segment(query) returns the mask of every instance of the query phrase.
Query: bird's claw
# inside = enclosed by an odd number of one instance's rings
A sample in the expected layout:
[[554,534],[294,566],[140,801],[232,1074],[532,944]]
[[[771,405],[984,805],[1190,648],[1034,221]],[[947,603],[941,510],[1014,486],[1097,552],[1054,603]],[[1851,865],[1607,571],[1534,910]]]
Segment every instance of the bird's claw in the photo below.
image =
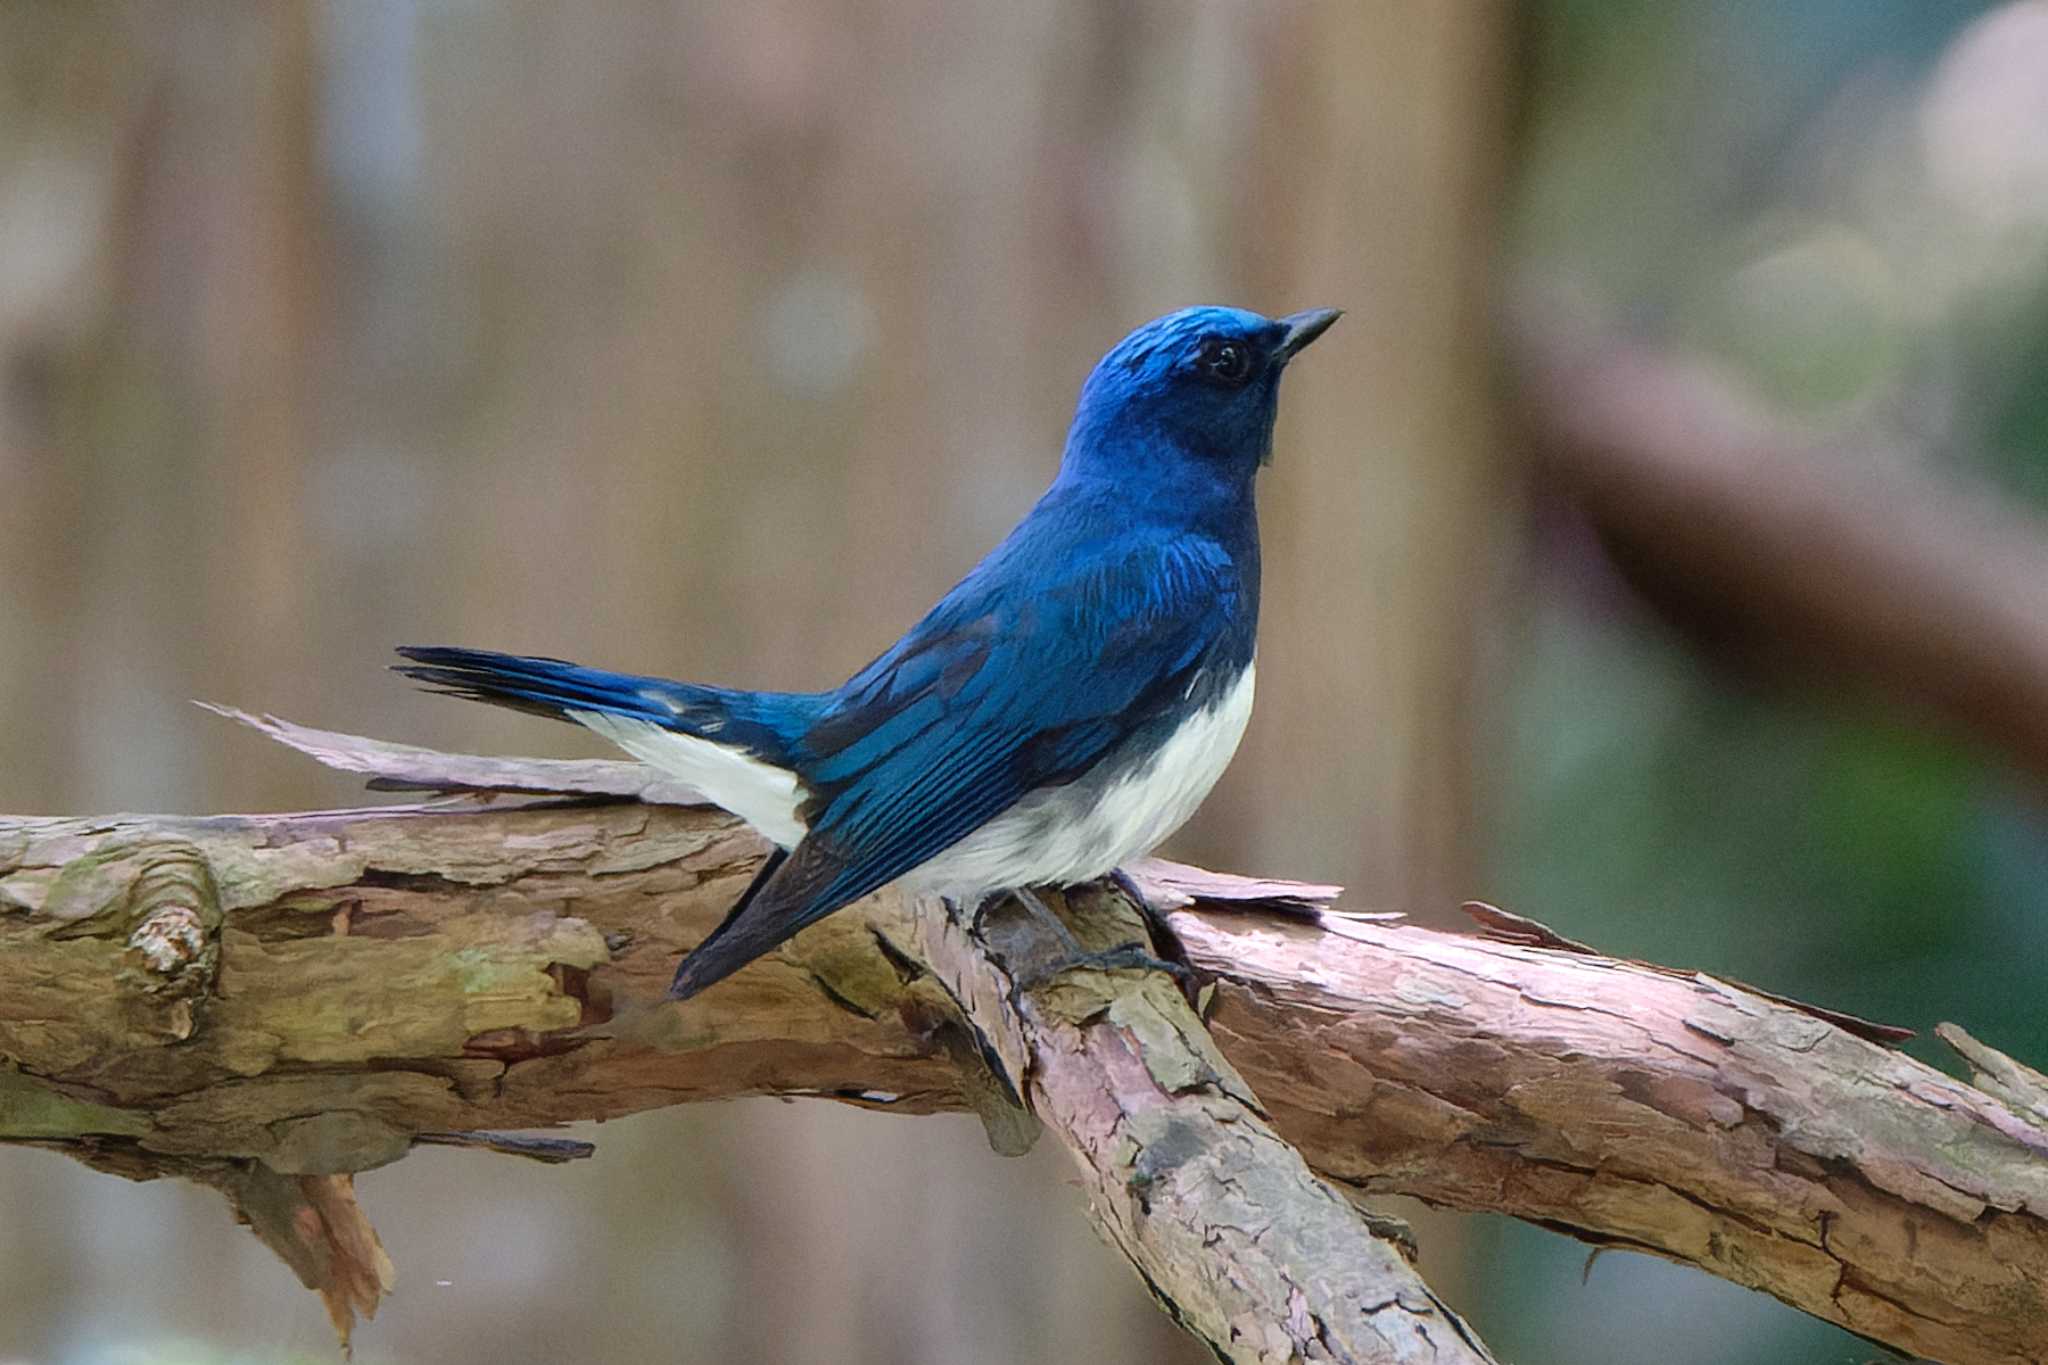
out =
[[1017,978],[1017,987],[1025,991],[1036,989],[1069,972],[1079,970],[1115,971],[1120,970],[1159,971],[1171,976],[1184,992],[1193,993],[1200,984],[1189,966],[1158,957],[1142,942],[1132,941],[1106,949],[1069,953],[1059,959],[1034,968]]

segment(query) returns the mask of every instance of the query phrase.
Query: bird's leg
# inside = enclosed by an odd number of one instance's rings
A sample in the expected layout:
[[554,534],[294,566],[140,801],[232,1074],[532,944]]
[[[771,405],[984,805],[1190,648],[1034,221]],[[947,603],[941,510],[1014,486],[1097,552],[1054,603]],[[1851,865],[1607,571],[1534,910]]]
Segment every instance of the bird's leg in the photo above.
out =
[[1109,872],[1108,879],[1149,918],[1153,914],[1147,898],[1133,877],[1122,868],[1118,866]]
[[1157,934],[1165,936],[1169,942],[1177,942],[1163,912],[1154,907],[1134,877],[1120,867],[1111,869],[1106,879],[1119,890],[1137,909],[1149,927]]
[[1159,958],[1150,951],[1149,945],[1135,940],[1101,950],[1087,950],[1062,920],[1029,888],[1018,888],[1011,892],[1012,896],[1053,935],[1061,950],[1061,956],[1040,964],[1017,977],[1016,984],[1021,989],[1033,989],[1071,970],[1090,969],[1106,971],[1128,969],[1161,971],[1171,976],[1186,990],[1193,991],[1198,984],[1188,966]]
[[[1135,906],[1151,933],[1153,940],[1173,956],[1168,960],[1185,961],[1185,952],[1178,934],[1169,922],[1166,912],[1152,903],[1136,879],[1120,866],[1107,873],[1107,880]],[[1178,978],[1191,996],[1195,993],[1194,977],[1190,974]]]
[[1063,920],[1056,914],[1029,888],[1018,888],[1010,893],[1038,924],[1054,937],[1068,959],[1080,957],[1087,952]]

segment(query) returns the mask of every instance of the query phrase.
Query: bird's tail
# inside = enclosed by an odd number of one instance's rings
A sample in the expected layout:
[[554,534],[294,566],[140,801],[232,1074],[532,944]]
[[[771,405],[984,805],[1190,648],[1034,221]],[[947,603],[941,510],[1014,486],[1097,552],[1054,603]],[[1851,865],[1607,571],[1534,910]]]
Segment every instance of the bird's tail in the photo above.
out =
[[792,767],[803,731],[816,720],[823,698],[814,694],[747,692],[592,669],[559,660],[450,647],[402,647],[396,670],[435,691],[583,724],[658,768],[678,776],[715,802],[741,816],[778,845],[725,919],[679,966],[669,998],[685,999],[775,947],[843,901],[818,899],[817,892],[838,869],[823,849],[804,843],[806,789]]
[[[406,662],[395,669],[434,691],[578,723],[598,731],[652,763],[702,787],[715,800],[753,820],[755,814],[744,801],[748,779],[762,776],[743,770],[727,771],[734,756],[787,771],[795,744],[816,713],[817,699],[811,695],[736,690],[587,668],[566,661],[444,646],[398,648]],[[743,804],[728,804],[720,789],[740,778]],[[705,741],[703,745],[676,748],[674,737]]]
[[485,702],[561,720],[574,720],[572,713],[595,713],[651,722],[688,733],[717,732],[730,723],[731,701],[754,695],[642,676],[602,671],[555,659],[445,646],[406,646],[395,651],[410,663],[394,666],[395,670],[437,692]]

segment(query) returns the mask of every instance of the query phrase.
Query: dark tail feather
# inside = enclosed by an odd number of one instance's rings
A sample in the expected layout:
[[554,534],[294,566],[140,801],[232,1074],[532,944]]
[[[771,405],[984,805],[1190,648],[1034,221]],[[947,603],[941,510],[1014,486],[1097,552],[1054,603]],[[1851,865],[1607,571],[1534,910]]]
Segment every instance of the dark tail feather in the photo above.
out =
[[684,957],[678,967],[666,997],[672,1000],[684,1000],[745,965],[745,959],[712,969],[728,955],[719,951],[719,945],[767,883],[786,861],[789,855],[787,850],[775,848],[770,853],[746,889],[718,926]]
[[[771,762],[787,762],[801,735],[816,718],[821,699],[817,695],[745,692],[586,668],[560,660],[450,647],[402,647],[397,651],[409,663],[394,666],[398,672],[438,692],[570,721],[572,712],[596,712],[637,719],[740,746]],[[762,956],[845,901],[827,893],[842,867],[837,858],[815,840],[804,840],[793,850],[774,849],[728,915],[680,964],[668,993],[670,999],[686,999]]]
[[789,851],[775,850],[720,925],[682,960],[666,996],[671,1000],[685,1000],[735,973],[845,902],[819,898],[819,891],[833,880],[839,868],[837,860],[810,840]]
[[654,678],[605,672],[554,659],[449,647],[401,647],[396,652],[411,662],[393,669],[435,691],[565,720],[570,710],[595,711],[674,725],[683,707],[698,700],[681,694],[700,690]]
[[407,646],[396,651],[409,662],[394,669],[438,693],[486,702],[555,719],[572,720],[571,711],[597,712],[645,721],[737,746],[772,763],[787,766],[793,745],[816,718],[820,699],[817,695],[743,691],[588,668],[560,660],[462,648]]

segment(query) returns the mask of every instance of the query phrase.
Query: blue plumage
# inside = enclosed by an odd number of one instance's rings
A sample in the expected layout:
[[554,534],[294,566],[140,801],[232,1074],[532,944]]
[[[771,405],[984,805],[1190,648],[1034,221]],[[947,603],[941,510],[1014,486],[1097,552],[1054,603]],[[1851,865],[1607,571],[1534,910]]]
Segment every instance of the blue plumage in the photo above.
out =
[[1088,879],[1146,851],[1189,814],[1226,763],[1249,710],[1260,576],[1253,478],[1270,453],[1278,380],[1286,362],[1337,318],[1327,309],[1276,320],[1229,308],[1191,308],[1148,323],[1111,349],[1086,380],[1056,481],[1014,531],[897,643],[834,691],[812,694],[746,692],[583,668],[560,661],[439,647],[402,649],[405,673],[442,691],[581,722],[693,782],[785,845],[721,926],[682,963],[670,995],[693,995],[842,905],[902,877],[936,893],[970,898],[1026,885]]
[[567,721],[574,710],[648,722],[739,747],[783,767],[793,744],[818,719],[821,695],[745,691],[593,669],[560,660],[454,647],[400,647],[398,652],[415,664],[398,670],[440,692]]

